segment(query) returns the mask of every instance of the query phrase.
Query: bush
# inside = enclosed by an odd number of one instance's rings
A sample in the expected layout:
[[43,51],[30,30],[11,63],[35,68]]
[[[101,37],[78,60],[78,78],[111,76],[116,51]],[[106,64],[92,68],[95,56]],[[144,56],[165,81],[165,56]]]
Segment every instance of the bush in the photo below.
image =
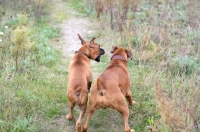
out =
[[170,65],[170,72],[174,75],[190,75],[194,73],[196,72],[194,71],[197,71],[198,66],[194,58],[192,57],[186,56],[188,55],[182,56],[180,55],[178,56],[174,59],[172,61]]

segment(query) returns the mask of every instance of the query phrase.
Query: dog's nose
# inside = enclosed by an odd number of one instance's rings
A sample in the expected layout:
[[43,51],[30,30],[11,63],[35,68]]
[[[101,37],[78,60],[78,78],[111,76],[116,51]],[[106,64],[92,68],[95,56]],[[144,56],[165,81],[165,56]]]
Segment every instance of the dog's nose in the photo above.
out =
[[101,55],[105,54],[105,51],[104,50],[100,48],[100,51]]

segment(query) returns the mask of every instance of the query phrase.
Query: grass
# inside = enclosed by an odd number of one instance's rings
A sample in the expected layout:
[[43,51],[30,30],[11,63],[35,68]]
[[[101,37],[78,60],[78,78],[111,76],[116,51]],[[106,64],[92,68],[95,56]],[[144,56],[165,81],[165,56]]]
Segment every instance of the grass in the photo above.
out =
[[[190,6],[194,3],[189,3],[187,7],[185,3],[180,1],[172,6],[168,3],[160,2],[154,3],[143,1],[139,4],[136,11],[132,12],[128,12],[128,23],[130,27],[122,32],[110,29],[109,14],[102,14],[100,19],[94,18],[96,15],[93,7],[85,1],[74,0],[69,2],[66,7],[70,5],[75,9],[82,13],[80,16],[89,16],[95,23],[99,23],[99,27],[95,27],[97,31],[93,36],[100,36],[98,40],[100,44],[106,51],[106,55],[102,56],[101,63],[92,63],[94,78],[97,78],[104,70],[109,63],[111,54],[109,52],[113,44],[128,48],[133,50],[134,59],[129,61],[128,66],[132,85],[131,89],[133,98],[137,103],[134,107],[129,107],[130,112],[129,125],[138,132],[151,131],[160,131],[164,132],[185,130],[186,131],[199,131],[200,112],[199,101],[200,94],[199,87],[200,83],[199,38],[199,26],[195,25],[196,19],[193,15],[199,11],[193,12],[192,7],[196,8],[196,5]],[[46,12],[50,12],[51,6],[45,4],[44,12],[40,12],[39,16],[31,12],[27,26],[31,33],[30,38],[34,44],[28,52],[27,50],[24,58],[23,54],[19,54],[20,62],[19,69],[17,72],[14,64],[15,56],[10,50],[13,45],[10,39],[12,30],[19,25],[18,13],[17,8],[13,12],[10,7],[8,13],[12,13],[12,18],[1,15],[2,20],[1,24],[0,33],[1,31],[5,34],[0,36],[1,41],[0,44],[0,62],[0,80],[0,131],[4,132],[49,131],[75,131],[75,121],[66,121],[65,116],[68,110],[66,94],[67,78],[68,70],[67,72],[68,61],[63,63],[60,52],[53,47],[52,43],[60,37],[60,29],[53,25],[60,23],[71,15],[65,15],[64,10],[62,5],[56,13],[51,15],[51,21]],[[92,117],[89,127],[89,131],[106,132],[119,132],[123,131],[123,120],[121,115],[113,109],[99,109]],[[162,49],[154,54],[147,61],[140,58],[144,51],[152,52],[157,45],[161,45]],[[181,125],[172,124],[173,117],[167,113],[174,115],[179,114],[180,118],[184,121]],[[78,118],[78,109],[76,106],[75,113],[75,118]],[[31,10],[31,6],[25,9]],[[2,6],[0,10],[5,10]],[[148,32],[149,27],[153,27]],[[12,6],[12,4],[7,3],[8,5]],[[167,107],[161,104],[166,104],[168,108]],[[152,46],[147,42],[151,42]],[[156,82],[160,82],[158,86]],[[165,14],[170,11],[170,14]]]
[[[134,10],[129,9],[127,14],[128,16],[122,31],[120,28],[123,23],[119,23],[121,20],[118,16],[122,15],[122,6],[127,3],[115,4],[116,1],[112,1],[113,5],[104,4],[104,10],[100,13],[101,17],[96,19],[100,24],[99,25],[97,34],[102,38],[101,43],[105,44],[105,48],[109,50],[112,45],[118,45],[127,48],[133,48],[134,60],[130,62],[128,66],[131,77],[133,98],[138,102],[133,108],[130,108],[130,118],[129,125],[137,131],[162,131],[166,132],[171,131],[180,131],[181,129],[184,131],[199,131],[199,121],[200,117],[199,112],[199,97],[200,92],[195,90],[199,88],[199,75],[200,71],[199,66],[199,42],[198,31],[199,27],[195,24],[199,19],[194,16],[200,13],[198,11],[194,12],[198,7],[195,5],[198,5],[197,1],[193,2],[177,1],[179,2],[171,1],[156,1],[155,3],[143,1],[138,1],[137,6]],[[166,112],[170,113],[170,109],[162,109],[158,108],[159,101],[155,97],[162,94],[155,95],[155,91],[153,90],[156,86],[154,85],[157,80],[160,80],[161,88],[166,96],[165,102],[169,101],[169,107],[171,108],[172,114],[176,115],[176,111],[181,115],[184,122],[181,128],[175,124],[172,125],[168,122],[174,119],[162,113]],[[95,9],[99,5],[92,6],[96,3],[82,1],[88,5],[81,4],[80,1],[73,1],[74,8],[81,12],[85,12],[80,9],[92,7],[93,11],[97,13],[101,10]],[[114,30],[111,30],[111,17],[109,13],[111,8],[115,11],[113,17]],[[100,131],[101,124],[97,122],[96,125],[91,122],[91,127]],[[109,61],[108,59],[102,67],[105,68]],[[103,118],[104,113],[103,110],[99,112]],[[91,12],[91,16],[93,21],[95,16]],[[120,116],[115,120],[120,122],[121,118]],[[189,112],[185,109],[191,109],[192,112]],[[110,120],[114,124],[118,124],[112,120]],[[115,128],[113,126],[112,129],[108,129],[111,131]],[[105,124],[103,128],[107,128]],[[156,47],[160,50],[155,50]],[[130,7],[133,5],[129,3]],[[110,113],[107,110],[106,113]],[[189,119],[188,116],[192,116]]]
[[[28,125],[31,125],[30,127],[34,128],[33,131],[35,131],[34,129],[43,131],[43,129],[40,122],[46,122],[60,115],[61,113],[62,103],[66,103],[66,97],[64,92],[66,87],[65,79],[66,81],[66,74],[65,68],[61,70],[56,68],[39,68],[39,70],[35,69],[29,73],[25,73],[16,75],[10,80],[3,77],[0,78],[2,83],[0,84],[1,88],[1,115],[0,115],[3,122],[1,125],[1,131],[11,131],[13,130],[20,131],[21,127],[23,127],[24,131],[29,131]],[[23,122],[27,123],[29,122],[32,124],[24,124]],[[16,124],[17,121],[20,120],[19,124]],[[26,127],[22,125],[27,125]],[[19,126],[19,130],[18,129]]]
[[[20,13],[16,8],[16,16],[12,10],[7,11],[12,13],[13,17],[8,19],[7,18],[7,14],[4,17],[5,22],[0,23],[8,26],[7,30],[4,28],[0,30],[4,33],[1,37],[2,41],[1,44],[2,46],[0,54],[1,61],[0,68],[0,112],[0,131],[5,132],[26,132],[45,131],[45,124],[55,118],[61,115],[63,106],[67,101],[65,93],[62,92],[66,90],[66,83],[67,71],[64,65],[65,65],[61,60],[61,56],[59,51],[54,48],[50,40],[54,40],[60,36],[60,30],[58,27],[50,25],[50,18],[43,14],[38,21],[34,21],[33,16],[29,16],[28,20],[29,22],[25,25],[30,31],[30,39],[33,44],[30,50],[26,51],[25,50],[25,54],[19,54],[19,70],[17,70],[14,64],[15,56],[10,50],[13,45],[10,39],[12,35],[12,31],[14,30],[16,26],[20,26],[20,19],[18,13]],[[46,122],[43,124],[40,122]]]

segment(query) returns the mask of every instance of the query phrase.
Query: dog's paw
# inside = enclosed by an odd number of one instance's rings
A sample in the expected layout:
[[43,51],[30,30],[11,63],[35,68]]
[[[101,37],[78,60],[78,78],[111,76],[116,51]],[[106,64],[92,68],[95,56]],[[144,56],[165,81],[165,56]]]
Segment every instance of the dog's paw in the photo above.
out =
[[134,129],[130,129],[128,130],[124,132],[135,132],[135,130]]
[[69,114],[65,117],[69,120],[72,120],[73,118],[74,117],[70,114]]
[[136,103],[136,102],[132,100],[132,105],[135,105]]
[[84,126],[81,132],[87,132],[87,128]]
[[132,102],[129,102],[129,106],[132,106],[136,104],[136,102],[132,100]]

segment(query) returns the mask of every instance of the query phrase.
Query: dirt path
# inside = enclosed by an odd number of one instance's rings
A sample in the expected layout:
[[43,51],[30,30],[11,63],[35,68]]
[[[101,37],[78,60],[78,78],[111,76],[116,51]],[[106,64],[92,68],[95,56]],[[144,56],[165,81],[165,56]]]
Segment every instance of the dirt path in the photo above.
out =
[[[60,17],[57,15],[64,13],[63,15],[67,17],[67,18],[62,21],[59,26],[60,26],[61,30],[61,36],[58,41],[55,45],[55,47],[61,51],[63,57],[62,57],[64,64],[60,64],[65,68],[68,68],[69,61],[70,61],[72,56],[73,56],[75,51],[78,50],[81,45],[81,43],[79,39],[78,38],[77,34],[79,34],[86,40],[90,40],[97,33],[98,27],[97,29],[98,26],[88,18],[81,14],[75,11],[69,5],[61,0],[55,0],[55,8],[52,13],[53,18]],[[93,129],[91,125],[88,131],[101,131],[103,132],[108,130],[111,131],[117,132],[121,132],[123,128],[119,128],[118,125],[122,123],[122,120],[118,121],[119,117],[121,120],[121,116],[118,112],[108,109],[106,110],[100,110],[96,111],[94,115],[93,114],[92,122],[96,122],[97,126],[95,126],[95,124]],[[74,112],[75,115],[74,120],[70,121],[67,120],[65,116],[68,112],[67,101],[63,106],[62,113],[59,117],[55,118],[52,122],[52,120],[44,126],[45,128],[45,132],[72,132],[76,130],[75,125],[76,127],[76,120],[78,119],[79,111],[77,106],[75,107]],[[91,60],[91,64],[93,77],[93,81],[96,80],[96,79],[105,68],[106,65],[102,63],[104,62],[99,63],[95,62],[96,61]],[[85,117],[87,116],[84,116],[83,120],[83,124],[85,121]],[[108,47],[103,49],[107,52],[106,50]],[[103,59],[105,55],[100,58]],[[96,41],[99,42],[98,38]],[[112,129],[110,128],[112,125]]]
[[94,33],[94,31],[92,30],[88,30],[92,25],[90,21],[86,18],[82,18],[74,17],[64,21],[61,25],[61,28],[62,36],[64,44],[62,46],[62,50],[61,50],[65,58],[67,56],[72,57],[74,54],[75,50],[78,50],[80,48],[81,44],[80,40],[78,38],[77,34],[79,34],[86,40],[88,35]]
[[75,51],[79,49],[81,47],[81,43],[79,39],[78,38],[77,34],[80,34],[85,40],[92,39],[87,37],[90,36],[94,34],[95,32],[93,28],[91,27],[95,27],[93,23],[86,17],[81,16],[80,13],[74,11],[70,6],[65,4],[68,7],[60,7],[60,3],[62,6],[62,2],[59,0],[60,1],[59,8],[65,8],[66,10],[66,12],[65,12],[68,18],[61,23],[60,25],[61,31],[61,35],[62,33],[60,44],[58,48],[61,50],[63,57],[64,58],[68,58],[73,56]]
[[[56,0],[55,4],[55,8],[52,13],[52,17],[54,18],[58,17],[56,15],[60,13],[64,16],[66,16],[66,19],[62,21],[63,22],[59,25],[61,30],[61,36],[58,43],[54,44],[55,47],[61,51],[63,61],[65,62],[64,67],[68,68],[68,65],[67,65],[71,58],[74,55],[75,51],[79,49],[81,45],[81,43],[77,35],[78,34],[80,34],[85,40],[89,40],[88,36],[94,37],[93,36],[94,32],[96,31],[92,28],[96,26],[88,19],[90,18],[84,17],[79,13],[75,11],[69,5],[61,0]],[[72,132],[76,130],[75,126],[78,116],[74,117],[75,119],[71,121],[66,120],[66,119],[65,115],[68,114],[67,101],[63,108],[62,112],[63,114],[52,121],[45,125],[45,131],[48,132],[52,131],[61,132]],[[74,111],[75,115],[78,115],[79,111],[77,107],[75,107]],[[95,66],[96,65],[94,61],[91,61],[91,65]],[[92,73],[95,74],[99,74],[97,73]]]

